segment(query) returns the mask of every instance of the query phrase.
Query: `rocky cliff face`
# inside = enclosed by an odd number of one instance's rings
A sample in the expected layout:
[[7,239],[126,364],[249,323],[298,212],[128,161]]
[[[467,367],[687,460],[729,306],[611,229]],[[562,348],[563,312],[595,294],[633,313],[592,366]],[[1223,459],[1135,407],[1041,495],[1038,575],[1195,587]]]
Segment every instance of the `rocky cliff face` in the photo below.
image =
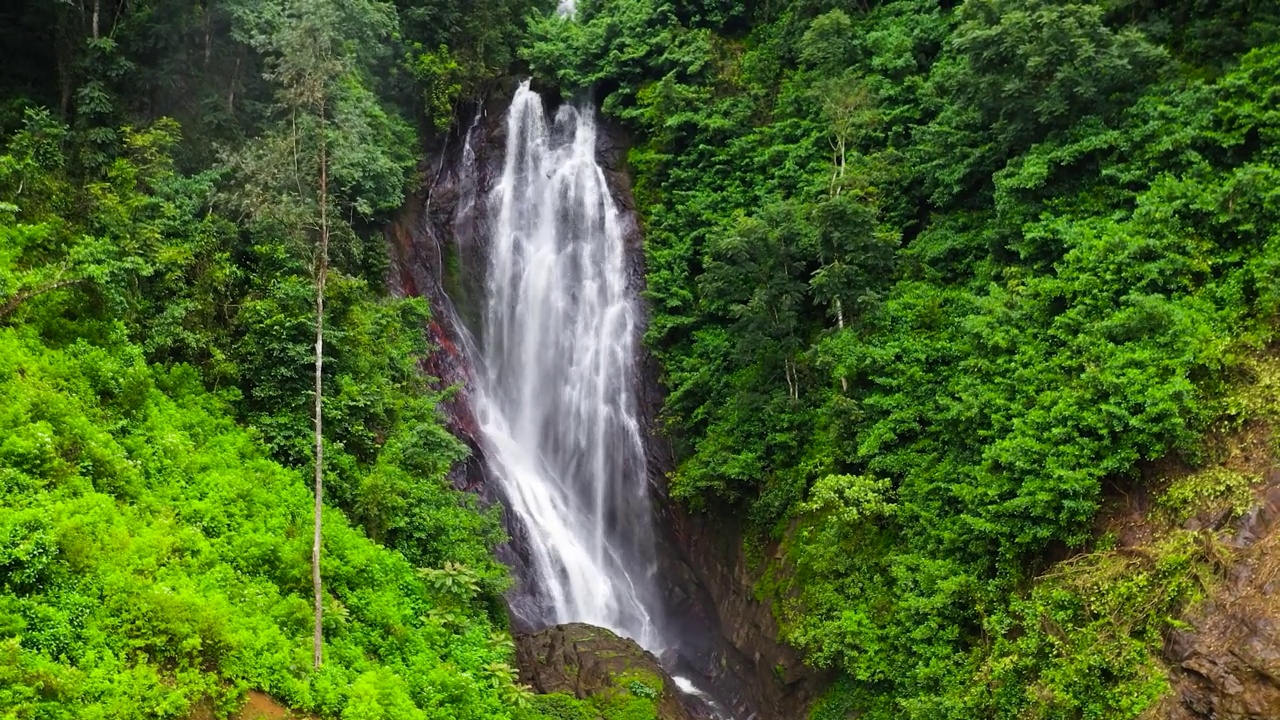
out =
[[[748,559],[741,529],[733,520],[686,513],[677,507],[666,506],[678,551],[669,555],[668,574],[682,579],[669,585],[669,601],[683,624],[708,623],[715,631],[705,650],[710,659],[706,672],[735,693],[724,700],[733,706],[739,717],[748,717],[754,710],[759,718],[807,718],[807,709],[827,685],[830,678],[806,666],[798,652],[778,640],[779,630],[770,605],[756,599],[754,589],[764,569],[764,558]],[[702,598],[687,596],[690,591],[706,593]],[[769,546],[763,556],[770,557],[777,549]]]
[[486,504],[498,503],[503,508],[502,519],[511,540],[498,549],[498,558],[512,569],[519,589],[508,597],[508,607],[514,628],[531,631],[538,597],[531,591],[533,574],[526,539],[528,531],[518,516],[506,511],[497,480],[489,478],[480,440],[481,432],[468,398],[475,379],[468,348],[483,300],[483,275],[489,234],[487,204],[494,183],[501,175],[506,136],[505,111],[516,84],[513,80],[494,90],[485,101],[470,108],[471,122],[446,136],[419,167],[424,181],[385,230],[390,260],[387,282],[393,295],[426,297],[433,316],[425,331],[434,348],[423,369],[439,381],[440,389],[454,388],[443,407],[449,429],[472,449],[470,457],[451,477],[456,488],[478,494]]
[[[657,364],[646,352],[639,360],[641,401],[658,534],[661,572],[670,636],[682,638],[682,646],[663,655],[663,664],[673,672],[696,679],[741,720],[789,720],[805,716],[805,709],[822,684],[822,679],[805,669],[794,652],[777,642],[777,628],[768,606],[753,599],[754,570],[746,561],[737,526],[685,513],[667,500],[664,481],[673,464],[669,445],[658,430],[657,415],[663,399]],[[497,88],[468,114],[475,120],[448,137],[423,166],[424,185],[386,230],[392,260],[388,281],[393,293],[428,298],[434,315],[427,332],[436,349],[426,369],[446,387],[460,387],[445,406],[451,430],[471,446],[474,459],[455,473],[455,485],[499,503],[498,484],[487,480],[477,423],[469,408],[466,388],[473,378],[466,350],[483,299],[483,276],[489,232],[486,203],[501,172],[506,141],[505,110],[517,83],[512,81]],[[600,123],[597,152],[621,215],[630,261],[630,279],[637,296],[644,285],[643,235],[635,210],[626,158],[631,139],[615,125]],[[505,515],[511,542],[499,550],[500,559],[512,567],[521,587],[531,587],[528,557],[521,548],[526,531],[515,517]],[[531,632],[537,595],[519,591],[508,598],[516,629]]]
[[1165,658],[1170,664],[1174,691],[1160,713],[1171,720],[1260,720],[1280,717],[1280,467],[1267,470],[1261,487],[1257,489],[1258,503],[1234,523],[1224,524],[1222,516],[1193,520],[1205,530],[1215,532],[1238,553],[1227,568],[1223,584],[1185,618],[1189,628],[1170,633],[1165,643]]

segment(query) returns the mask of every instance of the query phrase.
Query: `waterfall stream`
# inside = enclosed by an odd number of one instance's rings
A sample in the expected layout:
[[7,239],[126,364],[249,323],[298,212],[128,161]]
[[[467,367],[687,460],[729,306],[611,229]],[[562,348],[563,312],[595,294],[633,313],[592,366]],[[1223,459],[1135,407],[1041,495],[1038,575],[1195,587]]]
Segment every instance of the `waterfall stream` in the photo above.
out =
[[539,586],[541,620],[550,623],[580,621],[609,628],[658,653],[664,646],[654,614],[654,545],[644,449],[634,394],[639,309],[628,288],[625,249],[618,216],[602,170],[595,161],[596,129],[593,110],[565,103],[549,122],[540,97],[525,81],[513,97],[507,120],[507,145],[502,175],[488,203],[492,216],[475,407],[491,462],[511,509],[528,528],[528,548]]

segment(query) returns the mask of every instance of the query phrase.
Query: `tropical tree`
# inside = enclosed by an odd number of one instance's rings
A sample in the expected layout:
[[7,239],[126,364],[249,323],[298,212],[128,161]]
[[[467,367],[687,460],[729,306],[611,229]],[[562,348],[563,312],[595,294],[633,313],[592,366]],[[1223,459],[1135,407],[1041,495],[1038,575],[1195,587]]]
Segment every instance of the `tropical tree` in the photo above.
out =
[[263,4],[245,4],[236,8],[237,33],[265,57],[266,77],[276,88],[275,116],[264,132],[227,159],[239,182],[232,197],[255,222],[255,231],[292,239],[306,259],[314,289],[313,419],[314,441],[314,525],[312,563],[314,602],[314,664],[321,666],[323,594],[320,566],[324,464],[323,400],[325,291],[329,277],[331,240],[354,241],[350,222],[357,216],[365,218],[401,202],[412,158],[412,130],[381,106],[372,88],[378,50],[397,27],[394,6],[378,0],[276,0]]

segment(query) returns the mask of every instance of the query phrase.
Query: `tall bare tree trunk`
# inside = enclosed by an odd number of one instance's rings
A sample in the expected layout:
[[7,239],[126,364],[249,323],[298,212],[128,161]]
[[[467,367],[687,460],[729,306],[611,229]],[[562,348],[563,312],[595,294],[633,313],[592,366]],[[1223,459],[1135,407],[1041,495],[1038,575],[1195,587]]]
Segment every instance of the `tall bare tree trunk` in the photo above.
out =
[[238,80],[241,58],[238,54],[235,60],[233,69],[228,83],[227,106],[229,112],[234,112],[236,87]]
[[202,26],[204,33],[203,64],[207,67],[209,64],[211,56],[212,32],[212,10],[206,6],[203,13]]
[[[322,622],[322,583],[320,567],[321,543],[321,524],[323,480],[322,397],[324,295],[328,266],[329,228],[327,218],[327,146],[322,121],[320,145],[320,185],[319,189],[320,211],[319,245],[317,254],[315,286],[316,332],[314,376],[315,487],[314,528],[312,560],[312,574],[315,610],[313,648],[315,669],[321,668],[323,639]],[[320,114],[324,118],[323,106]]]

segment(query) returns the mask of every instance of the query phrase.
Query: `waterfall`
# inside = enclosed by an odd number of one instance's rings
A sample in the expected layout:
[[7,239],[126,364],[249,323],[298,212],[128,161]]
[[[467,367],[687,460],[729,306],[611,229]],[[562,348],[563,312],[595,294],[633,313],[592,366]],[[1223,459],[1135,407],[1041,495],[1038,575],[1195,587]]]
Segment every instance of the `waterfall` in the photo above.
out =
[[654,614],[654,546],[645,457],[635,393],[639,309],[628,288],[624,238],[604,174],[595,159],[596,125],[591,107],[564,104],[549,122],[540,97],[524,82],[513,97],[507,120],[507,147],[502,175],[489,200],[491,227],[475,406],[489,459],[511,508],[528,530],[527,547],[538,582],[540,620],[551,623],[578,621],[606,627],[655,651],[663,649]]

